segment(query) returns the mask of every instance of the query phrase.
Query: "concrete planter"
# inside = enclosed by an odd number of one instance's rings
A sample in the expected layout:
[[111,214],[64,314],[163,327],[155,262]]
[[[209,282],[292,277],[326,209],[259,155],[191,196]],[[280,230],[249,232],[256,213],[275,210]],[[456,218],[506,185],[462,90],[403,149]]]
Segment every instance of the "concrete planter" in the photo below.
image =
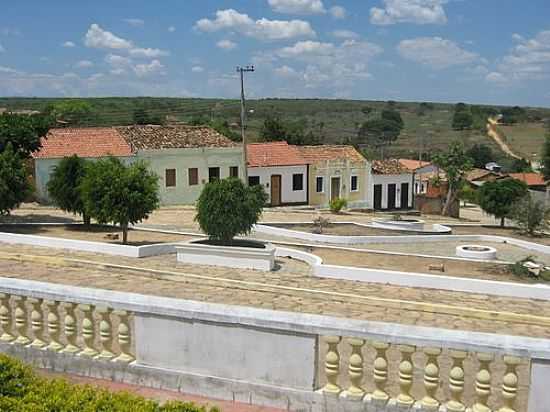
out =
[[386,226],[399,230],[403,230],[420,231],[418,232],[424,231],[424,227],[425,223],[423,220],[417,219],[388,220],[379,219],[375,219],[374,223],[381,225]]
[[496,260],[497,256],[497,250],[494,248],[486,246],[470,245],[464,245],[456,247],[456,256],[464,258],[474,259],[481,260]]
[[221,266],[226,267],[267,271],[273,270],[275,266],[275,248],[269,243],[265,244],[261,242],[246,240],[247,243],[256,245],[257,247],[223,246],[200,243],[206,241],[206,238],[201,240],[194,240],[176,247],[177,261],[181,263],[191,264]]

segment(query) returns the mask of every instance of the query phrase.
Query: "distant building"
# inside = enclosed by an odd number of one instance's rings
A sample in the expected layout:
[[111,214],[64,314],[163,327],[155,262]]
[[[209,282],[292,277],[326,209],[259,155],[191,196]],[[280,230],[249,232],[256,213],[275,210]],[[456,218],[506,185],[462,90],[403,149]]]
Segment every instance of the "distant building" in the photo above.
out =
[[494,172],[498,173],[501,172],[502,168],[498,163],[494,162],[490,162],[485,165],[485,169]]
[[543,192],[546,192],[547,183],[545,180],[543,175],[538,173],[511,173],[507,175],[514,179],[524,182],[528,187],[531,190]]
[[433,178],[439,175],[439,168],[435,165],[430,162],[410,159],[399,159],[399,163],[405,168],[414,174],[414,194],[424,194],[428,192],[431,181],[432,183]]
[[376,210],[403,210],[413,208],[413,173],[407,168],[403,166],[399,160],[395,159],[389,159],[387,160],[372,161],[372,177],[369,192],[370,196],[373,200],[373,208]]

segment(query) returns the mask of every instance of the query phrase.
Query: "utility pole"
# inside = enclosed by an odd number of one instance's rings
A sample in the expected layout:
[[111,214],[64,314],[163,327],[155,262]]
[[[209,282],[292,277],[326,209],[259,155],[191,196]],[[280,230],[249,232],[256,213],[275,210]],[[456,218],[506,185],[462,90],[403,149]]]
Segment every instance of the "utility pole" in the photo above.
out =
[[243,167],[244,165],[243,176],[244,184],[248,186],[247,156],[246,132],[245,128],[246,114],[245,101],[244,78],[244,73],[249,72],[254,72],[254,66],[243,66],[245,67],[238,66],[236,70],[240,73],[241,91],[241,130],[243,149]]

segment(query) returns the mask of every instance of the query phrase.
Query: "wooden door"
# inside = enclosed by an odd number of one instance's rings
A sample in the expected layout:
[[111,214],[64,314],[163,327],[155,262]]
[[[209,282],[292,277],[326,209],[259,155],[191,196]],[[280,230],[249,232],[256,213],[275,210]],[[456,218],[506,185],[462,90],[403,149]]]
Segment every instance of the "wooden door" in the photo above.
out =
[[330,199],[333,200],[340,197],[340,177],[332,177],[331,180],[331,188]]
[[279,206],[281,203],[281,175],[272,175],[271,178],[271,206]]
[[400,197],[401,201],[400,208],[403,209],[408,209],[409,205],[409,183],[402,183],[401,186],[401,190]]
[[376,184],[378,185],[374,185],[374,209],[377,210],[381,210],[382,208],[382,185],[380,184]]
[[392,210],[396,208],[396,184],[388,184],[387,191],[387,209],[388,209]]

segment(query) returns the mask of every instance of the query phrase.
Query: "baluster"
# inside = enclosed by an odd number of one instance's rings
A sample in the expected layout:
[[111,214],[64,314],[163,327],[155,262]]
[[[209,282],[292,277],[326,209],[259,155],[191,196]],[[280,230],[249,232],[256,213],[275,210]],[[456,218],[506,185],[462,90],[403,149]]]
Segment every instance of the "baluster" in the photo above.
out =
[[465,374],[463,366],[463,363],[467,356],[467,352],[463,351],[453,351],[449,354],[454,362],[449,374],[449,382],[450,394],[451,400],[446,405],[448,412],[464,412],[466,408],[462,401],[462,397],[464,390],[464,380]]
[[113,361],[123,363],[130,363],[134,361],[134,357],[130,354],[131,344],[131,336],[128,317],[128,313],[123,310],[117,310],[112,312],[117,315],[119,319],[118,334],[118,341],[120,353]]
[[349,359],[348,372],[350,383],[348,390],[345,393],[346,398],[353,400],[362,400],[365,394],[365,390],[361,387],[364,373],[363,364],[362,348],[365,344],[365,340],[356,338],[349,338],[348,342],[352,349],[351,354]]
[[475,391],[477,396],[476,401],[472,408],[472,412],[490,412],[491,410],[488,406],[488,399],[491,393],[491,375],[489,367],[490,362],[493,360],[493,355],[485,353],[478,353],[477,357],[480,364],[478,373],[476,374]]
[[15,296],[13,300],[15,304],[15,328],[18,335],[16,339],[13,343],[15,344],[28,345],[31,341],[27,336],[27,329],[28,323],[26,306],[25,305],[25,298],[21,296]]
[[441,354],[442,350],[439,348],[425,348],[424,351],[427,357],[424,373],[424,386],[426,394],[420,403],[425,411],[437,411],[439,408],[439,402],[436,398],[436,393],[439,386],[439,376],[440,370],[437,357]]
[[31,328],[33,332],[34,338],[33,342],[28,346],[40,349],[46,346],[44,334],[45,334],[44,327],[43,316],[43,312],[42,305],[43,299],[31,298],[28,300],[31,306]]
[[63,302],[62,305],[64,307],[66,314],[64,320],[64,331],[65,337],[67,341],[67,345],[60,351],[64,353],[74,354],[80,351],[80,350],[76,343],[77,339],[77,321],[75,315],[75,304],[68,302]]
[[372,345],[376,351],[376,357],[374,361],[373,370],[375,389],[371,396],[374,404],[382,406],[388,402],[389,396],[386,391],[385,388],[388,378],[388,368],[387,351],[390,345],[388,343],[380,342],[373,342]]
[[112,340],[112,324],[110,318],[111,309],[105,307],[101,307],[96,309],[101,318],[99,325],[99,331],[101,346],[101,351],[97,358],[105,360],[110,360],[115,357],[114,353],[111,351],[113,343]]
[[12,342],[15,338],[12,334],[12,317],[10,303],[10,295],[5,293],[0,293],[0,324],[2,327],[2,334],[0,337],[0,341],[5,342]]
[[414,367],[412,360],[412,356],[416,349],[414,346],[404,345],[400,345],[399,349],[401,353],[401,361],[399,367],[399,382],[400,392],[397,398],[397,405],[401,408],[409,408],[413,405],[414,401],[410,393],[412,387]]
[[504,356],[504,362],[506,365],[506,372],[503,378],[502,389],[502,394],[504,406],[499,409],[498,412],[517,412],[514,408],[514,404],[517,396],[518,386],[518,376],[516,370],[517,366],[521,361],[519,358],[511,356]]
[[98,355],[98,352],[94,348],[94,341],[95,335],[93,315],[93,306],[86,304],[81,304],[77,306],[83,314],[82,325],[82,334],[84,346],[83,350],[79,354],[79,356],[94,357]]
[[325,393],[333,395],[337,395],[341,392],[341,388],[338,384],[338,377],[340,369],[340,356],[338,350],[338,345],[342,338],[338,336],[327,336],[323,338],[328,347],[325,359],[325,373],[327,382],[322,391]]
[[55,301],[47,300],[45,303],[48,309],[47,323],[48,325],[48,331],[50,343],[45,349],[51,351],[58,352],[63,349],[63,345],[60,342],[60,325],[59,316],[57,311],[59,302]]

